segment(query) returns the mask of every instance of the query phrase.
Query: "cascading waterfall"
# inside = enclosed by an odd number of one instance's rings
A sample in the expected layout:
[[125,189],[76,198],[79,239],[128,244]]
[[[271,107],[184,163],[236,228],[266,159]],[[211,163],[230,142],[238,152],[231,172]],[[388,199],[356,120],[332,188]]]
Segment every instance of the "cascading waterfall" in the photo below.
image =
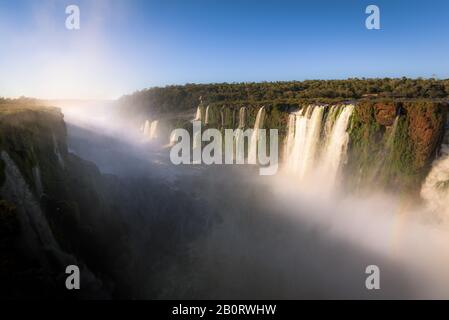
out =
[[334,126],[336,118],[339,110],[339,106],[333,105],[328,112],[324,126],[324,143],[326,146],[329,142],[332,132],[333,124]]
[[172,146],[176,144],[177,142],[176,136],[175,132],[172,132],[170,135],[169,141],[169,145]]
[[296,116],[295,114],[291,114],[289,115],[288,128],[287,126],[288,131],[284,148],[284,159],[288,159],[293,147],[295,135],[295,130]]
[[304,148],[306,136],[306,124],[307,118],[303,114],[303,110],[295,114],[295,133],[291,152],[287,160],[287,166],[290,172],[297,173],[301,156],[301,152]]
[[[353,105],[339,106],[330,106],[323,123],[324,114],[326,106],[308,106],[297,112],[290,115],[284,155],[287,171],[295,174],[300,179],[310,176],[317,177],[325,181],[329,185],[334,185],[338,178],[340,169],[346,155],[346,151],[349,138],[347,131],[349,123],[354,107]],[[318,147],[322,145],[322,150]]]
[[157,138],[157,129],[159,121],[158,120],[154,120],[156,121],[151,122],[149,133],[148,137],[149,137],[150,140]]
[[234,154],[236,158],[241,160],[244,159],[244,147],[240,147],[244,145],[244,133],[243,131],[246,126],[246,107],[241,107],[239,111],[239,122],[238,129],[235,140],[235,150]]
[[155,120],[151,122],[148,120],[146,120],[144,125],[143,134],[144,136],[150,140],[157,138],[157,130],[159,121],[157,120]]
[[386,144],[386,148],[387,150],[391,150],[393,147],[393,145],[397,130],[399,121],[399,116],[396,116],[388,138]]
[[[324,111],[324,106],[310,106],[295,114],[295,134],[290,133],[291,134],[290,139],[293,143],[290,141],[291,146],[287,147],[291,149],[290,156],[288,159],[287,164],[290,171],[298,174],[300,178],[303,178],[310,169],[315,161],[317,148],[320,136],[322,119]],[[292,119],[290,119],[293,124]]]
[[324,106],[314,107],[310,118],[307,122],[307,134],[301,161],[299,174],[302,179],[305,175],[312,167],[316,157],[317,146],[318,146],[320,135],[322,119],[324,110]]
[[339,177],[341,166],[345,160],[349,139],[349,135],[347,131],[351,115],[354,109],[354,105],[345,105],[335,122],[321,162],[321,170],[322,178],[328,181],[327,185],[331,186],[335,185]]
[[449,201],[449,130],[446,134],[445,140],[441,147],[440,152],[441,156],[433,162],[432,167],[421,188],[421,196],[426,202],[427,209],[434,213],[438,213],[445,218],[449,218],[449,209],[448,205]]
[[400,116],[396,116],[393,124],[390,129],[387,139],[383,148],[381,152],[380,161],[379,160],[372,172],[372,176],[370,178],[371,183],[375,183],[378,178],[382,176],[382,172],[387,166],[389,159],[389,155],[393,149],[395,139],[397,131]]
[[197,108],[196,115],[194,119],[196,121],[201,121],[201,108],[199,105]]
[[205,123],[206,125],[209,124],[209,110],[210,106],[207,106],[205,116]]
[[248,163],[251,164],[257,164],[257,146],[259,139],[259,130],[263,127],[265,115],[265,107],[261,107],[258,112],[257,114],[255,123],[252,135],[250,141],[248,155]]

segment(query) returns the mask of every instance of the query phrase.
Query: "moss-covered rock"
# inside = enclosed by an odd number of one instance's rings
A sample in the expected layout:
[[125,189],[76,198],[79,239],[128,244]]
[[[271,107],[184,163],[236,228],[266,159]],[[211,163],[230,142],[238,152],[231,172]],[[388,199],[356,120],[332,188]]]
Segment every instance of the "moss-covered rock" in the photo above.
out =
[[404,103],[404,109],[406,110],[409,120],[409,131],[408,133],[412,143],[415,155],[413,163],[413,166],[418,169],[425,167],[432,160],[444,134],[444,126],[446,122],[447,112],[447,105],[439,103],[424,101],[420,101],[416,102],[408,102]]
[[447,116],[447,104],[430,101],[401,101],[385,100],[381,101],[369,100],[358,103],[353,115],[350,132],[349,162],[347,169],[351,187],[377,186],[397,191],[417,192],[423,180],[438,149],[444,133],[444,126]]
[[374,107],[374,112],[376,121],[381,125],[385,126],[389,126],[393,125],[397,114],[397,109],[398,107],[396,102],[390,101],[388,102],[380,102],[375,104]]

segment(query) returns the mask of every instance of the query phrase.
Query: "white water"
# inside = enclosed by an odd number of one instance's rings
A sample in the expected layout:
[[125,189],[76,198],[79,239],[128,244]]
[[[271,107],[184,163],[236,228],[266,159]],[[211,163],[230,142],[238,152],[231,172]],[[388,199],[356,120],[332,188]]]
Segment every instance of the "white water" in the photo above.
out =
[[243,131],[246,126],[246,107],[241,107],[239,111],[239,122],[238,129],[235,140],[235,149],[234,154],[236,159],[238,159],[238,163],[242,163],[244,160],[244,152],[245,154],[244,147],[244,142],[245,136]]
[[248,154],[248,163],[251,164],[257,164],[257,146],[259,139],[259,129],[263,128],[265,113],[265,108],[261,107],[258,112],[255,123],[253,132],[250,141],[249,149]]
[[423,184],[421,190],[421,196],[426,202],[427,209],[444,220],[448,221],[449,215],[449,144],[443,144],[441,150],[441,157],[435,160],[430,171]]
[[288,131],[285,143],[284,150],[284,159],[288,159],[289,154],[291,153],[294,141],[295,133],[295,129],[296,115],[294,114],[290,114],[289,116],[288,127]]
[[151,140],[157,138],[157,129],[159,121],[157,120],[156,120],[152,122],[150,128],[149,135],[149,139]]
[[[323,125],[324,106],[309,106],[300,111],[290,115],[289,121],[289,125],[285,150],[285,160],[287,171],[296,175],[301,180],[307,177],[321,180],[328,186],[333,186],[338,182],[341,167],[345,160],[349,135],[347,131],[351,114],[354,108],[352,104],[339,107],[335,106],[330,107]],[[336,115],[339,108],[343,108],[337,118]]]
[[304,177],[312,168],[316,158],[317,148],[320,136],[322,119],[323,117],[324,107],[320,106],[315,107],[308,107],[304,115],[300,114],[296,114],[296,125],[298,130],[293,139],[294,143],[291,153],[291,160],[288,164],[291,171],[297,173],[300,179]]
[[177,133],[173,132],[170,134],[169,145],[171,146],[175,145],[177,143],[176,134]]
[[201,108],[199,105],[197,108],[196,115],[194,119],[196,121],[201,121]]
[[349,135],[347,131],[350,118],[354,109],[353,105],[344,106],[334,125],[332,131],[320,164],[321,166],[321,177],[327,181],[327,185],[331,187],[338,183],[338,179],[340,178],[341,165],[346,161],[347,146],[349,141]]
[[151,122],[148,120],[146,120],[144,126],[143,130],[143,134],[147,139],[152,140],[157,138],[157,130],[159,121],[157,120],[155,120]]
[[209,122],[209,106],[207,106],[205,116],[205,124],[207,125]]

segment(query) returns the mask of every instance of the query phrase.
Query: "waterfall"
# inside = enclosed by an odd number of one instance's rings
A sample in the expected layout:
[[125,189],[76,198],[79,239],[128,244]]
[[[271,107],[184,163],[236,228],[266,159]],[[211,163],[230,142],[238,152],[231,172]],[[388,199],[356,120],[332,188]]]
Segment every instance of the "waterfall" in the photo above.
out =
[[426,202],[426,206],[429,211],[435,213],[440,213],[447,219],[445,216],[449,216],[449,209],[448,205],[449,201],[449,130],[446,134],[445,140],[440,149],[441,156],[433,162],[432,167],[421,188],[421,196]]
[[391,150],[393,146],[394,141],[396,134],[399,121],[399,116],[396,116],[388,138],[386,144],[386,148],[387,150]]
[[[288,131],[285,144],[284,157],[285,155],[285,166],[287,171],[296,175],[301,180],[308,176],[317,177],[322,181],[326,181],[326,185],[334,185],[340,173],[341,166],[345,159],[349,137],[347,131],[351,114],[355,106],[349,105],[344,106],[333,106],[329,107],[319,106],[308,106],[297,112],[293,113],[289,116]],[[325,115],[326,108],[330,108],[329,109]]]
[[152,121],[150,127],[149,134],[148,136],[150,140],[157,138],[157,134],[158,120],[154,120],[156,121]]
[[317,148],[319,141],[324,110],[324,106],[310,106],[301,112],[295,114],[295,134],[289,133],[291,135],[290,139],[293,139],[293,145],[291,148],[291,156],[288,162],[288,165],[291,171],[297,173],[301,179],[311,170],[316,158]]
[[331,106],[326,117],[326,120],[324,126],[324,143],[326,146],[329,142],[332,132],[333,125],[335,124],[336,117],[339,110],[339,106],[333,105],[335,106]]
[[245,128],[246,126],[246,107],[241,107],[239,111],[239,128]]
[[382,174],[383,171],[387,166],[390,159],[390,155],[393,149],[395,139],[399,121],[400,117],[397,115],[392,126],[389,130],[388,137],[382,150],[381,149],[381,154],[380,159],[375,166],[372,172],[370,179],[371,183],[375,183]]
[[292,150],[294,141],[295,133],[295,128],[296,116],[295,114],[291,114],[289,115],[288,128],[287,126],[288,131],[284,148],[284,161],[287,161],[290,154]]
[[347,131],[351,115],[354,109],[354,105],[346,105],[338,116],[333,127],[321,161],[321,170],[322,178],[326,180],[328,185],[331,186],[335,185],[339,177],[341,166],[345,160],[349,139],[349,135]]
[[197,108],[196,115],[194,119],[196,121],[201,121],[201,106],[198,106]]
[[324,111],[324,107],[320,106],[314,108],[311,116],[307,124],[307,133],[306,142],[301,164],[300,177],[303,177],[312,167],[314,163],[316,157],[316,153],[319,142],[320,135],[321,129],[321,125]]
[[148,120],[147,119],[144,125],[144,128],[143,132],[144,136],[150,140],[157,138],[157,129],[159,121],[157,120],[155,120],[151,122]]
[[209,110],[210,106],[207,106],[205,116],[205,124],[207,125],[209,122]]
[[172,146],[176,144],[177,142],[176,135],[174,131],[170,134],[169,143],[169,145]]
[[261,107],[258,112],[257,114],[255,123],[252,135],[251,136],[249,147],[248,156],[248,163],[251,164],[257,164],[257,146],[259,138],[259,131],[263,126],[265,115],[265,107]]

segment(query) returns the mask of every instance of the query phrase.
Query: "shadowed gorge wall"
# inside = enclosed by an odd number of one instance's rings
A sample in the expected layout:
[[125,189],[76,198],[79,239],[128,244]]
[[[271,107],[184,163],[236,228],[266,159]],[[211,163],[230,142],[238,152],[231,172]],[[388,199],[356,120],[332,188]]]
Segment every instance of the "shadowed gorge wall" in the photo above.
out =
[[[15,293],[28,296],[32,298],[67,294],[64,289],[64,276],[65,266],[71,263],[78,264],[88,278],[91,273],[85,265],[86,261],[94,270],[99,268],[96,255],[100,255],[107,261],[107,247],[89,254],[93,247],[102,245],[91,236],[93,231],[89,226],[97,225],[99,218],[107,212],[111,212],[99,185],[106,182],[94,165],[80,159],[67,151],[65,126],[62,113],[56,108],[22,106],[0,106],[0,150],[2,154],[2,178],[0,186],[0,197],[8,198],[2,201],[2,217],[12,222],[6,225],[12,225],[15,220],[13,212],[19,213],[19,227],[12,233],[2,232],[5,241],[14,243],[11,255],[23,263],[21,268],[9,270],[10,277],[3,287],[1,293],[13,298]],[[103,296],[103,290],[96,278],[86,279],[86,295]],[[114,219],[112,215],[103,221],[106,225],[95,230],[95,234],[107,232],[108,227]],[[22,177],[25,188],[29,188],[30,194],[26,199],[21,193],[19,184]],[[17,167],[18,173],[8,172],[12,167],[6,168],[5,157],[13,161],[12,165]],[[54,250],[48,251],[47,237],[54,238],[56,242]],[[30,278],[21,278],[21,271],[30,274]],[[36,238],[41,244],[32,244],[28,239]],[[9,184],[5,184],[5,176],[12,175]],[[49,235],[42,234],[47,225]],[[37,210],[42,210],[43,216],[39,216]],[[41,278],[35,273],[42,273]],[[17,210],[13,209],[17,203]]]

